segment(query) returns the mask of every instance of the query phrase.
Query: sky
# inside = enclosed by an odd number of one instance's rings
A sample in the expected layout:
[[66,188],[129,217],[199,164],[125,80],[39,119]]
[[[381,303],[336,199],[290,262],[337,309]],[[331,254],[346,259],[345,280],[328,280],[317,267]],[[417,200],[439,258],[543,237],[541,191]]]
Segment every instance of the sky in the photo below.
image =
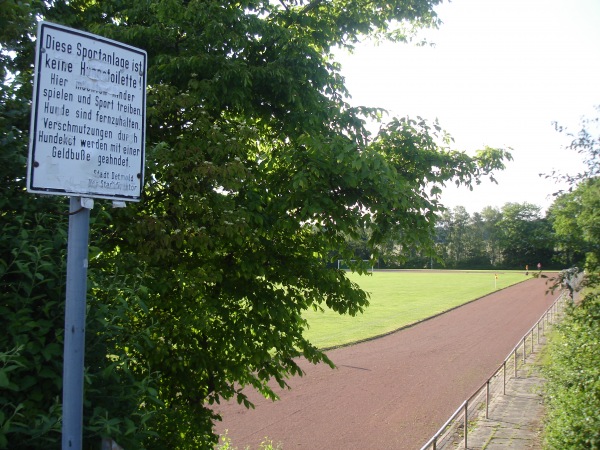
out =
[[452,0],[434,8],[443,22],[438,30],[427,30],[420,35],[436,45],[423,47],[397,43],[376,44],[371,42],[360,43],[352,54],[337,54],[351,96],[350,104],[386,108],[392,117],[419,116],[431,120],[438,119],[441,126],[452,135],[455,141],[453,148],[471,154],[486,146],[512,148],[513,161],[508,162],[507,169],[497,175],[498,185],[485,181],[472,190],[449,187],[443,189],[442,202],[449,207],[464,206],[471,214],[489,206],[500,208],[507,202],[532,203],[546,210],[555,199],[551,194],[565,186],[539,176],[557,170],[572,174],[583,168],[581,156],[565,147],[570,140],[564,134],[556,132],[553,121],[576,132],[582,117],[595,117],[594,105],[600,105],[600,0]]

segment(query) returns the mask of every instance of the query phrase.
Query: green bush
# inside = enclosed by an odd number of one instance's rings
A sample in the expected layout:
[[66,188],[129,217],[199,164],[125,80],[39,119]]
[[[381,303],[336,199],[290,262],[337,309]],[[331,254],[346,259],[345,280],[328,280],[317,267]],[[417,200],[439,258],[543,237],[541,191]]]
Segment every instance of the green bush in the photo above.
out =
[[[60,448],[61,424],[63,341],[66,266],[67,217],[58,213],[58,209],[67,207],[64,199],[32,199],[21,202],[22,210],[0,213],[0,325],[3,331],[0,335],[0,449],[47,449]],[[97,448],[102,437],[112,437],[129,448],[142,448],[141,442],[154,435],[147,425],[157,404],[157,394],[152,385],[156,376],[135,366],[119,339],[127,336],[131,312],[140,307],[141,299],[128,291],[128,304],[123,300],[124,290],[134,291],[141,281],[130,273],[127,278],[112,271],[90,270],[90,292],[94,294],[88,300],[86,351],[84,440],[86,448]],[[104,287],[102,296],[97,288],[100,281]]]
[[52,448],[52,442],[60,438],[60,394],[62,383],[62,355],[64,319],[64,252],[66,237],[62,218],[40,213],[25,213],[13,216],[1,215],[0,226],[0,324],[3,331],[0,335],[0,429],[0,448]]
[[545,369],[545,375],[548,381],[546,387],[547,412],[544,436],[545,449],[600,449],[600,371],[600,297],[600,293],[587,294],[580,306],[574,307],[570,310],[566,319],[558,328],[551,341],[548,350],[549,359]]

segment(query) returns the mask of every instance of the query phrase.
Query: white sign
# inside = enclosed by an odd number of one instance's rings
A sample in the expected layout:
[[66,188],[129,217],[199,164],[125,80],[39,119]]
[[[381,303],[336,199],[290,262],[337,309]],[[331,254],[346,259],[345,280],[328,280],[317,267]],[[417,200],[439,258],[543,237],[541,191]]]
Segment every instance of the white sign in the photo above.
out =
[[146,99],[146,77],[147,55],[145,51],[108,39],[48,22],[40,22],[38,26],[33,103],[29,145],[27,188],[29,192],[111,199],[123,201],[140,201],[144,174]]

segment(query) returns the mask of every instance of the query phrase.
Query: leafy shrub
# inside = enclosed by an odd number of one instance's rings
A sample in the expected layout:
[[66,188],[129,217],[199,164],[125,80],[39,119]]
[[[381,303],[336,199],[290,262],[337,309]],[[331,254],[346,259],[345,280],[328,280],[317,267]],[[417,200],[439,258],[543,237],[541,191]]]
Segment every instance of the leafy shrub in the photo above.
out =
[[0,375],[0,448],[52,448],[51,443],[60,437],[60,394],[62,383],[62,357],[64,318],[64,254],[66,233],[60,217],[52,217],[41,213],[23,213],[13,216],[3,215],[0,221],[0,325],[3,331],[0,335],[1,362]]
[[[67,217],[56,212],[66,204],[64,199],[32,199],[23,201],[21,211],[0,214],[0,325],[3,331],[0,335],[0,449],[47,449],[60,448],[61,432],[62,374],[67,232]],[[97,448],[102,437],[114,437],[124,448],[143,448],[143,441],[155,436],[148,424],[159,402],[157,390],[152,386],[157,376],[137,366],[125,347],[132,341],[130,321],[135,311],[144,308],[143,301],[135,292],[140,291],[141,273],[130,271],[126,276],[118,273],[110,264],[111,258],[97,259],[88,275],[90,292],[86,325],[86,339],[84,425],[84,444],[86,448]],[[99,206],[93,222],[106,219],[106,215]]]
[[581,305],[570,310],[567,318],[558,328],[549,345],[549,362],[544,369],[548,381],[546,386],[547,412],[545,431],[545,444],[547,449],[600,449],[600,443],[600,365],[600,294],[596,292],[586,296]]

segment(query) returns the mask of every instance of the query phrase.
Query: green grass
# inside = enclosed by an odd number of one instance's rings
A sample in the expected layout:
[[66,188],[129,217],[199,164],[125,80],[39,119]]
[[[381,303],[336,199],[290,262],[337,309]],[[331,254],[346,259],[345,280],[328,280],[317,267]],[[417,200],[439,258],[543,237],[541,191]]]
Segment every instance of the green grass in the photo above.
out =
[[[370,294],[370,305],[363,314],[353,317],[340,315],[330,310],[323,312],[307,311],[305,316],[310,326],[305,335],[313,344],[320,348],[330,348],[382,335],[427,318],[527,279],[522,271],[489,272],[485,271],[466,272],[468,271],[429,272],[396,271],[398,272],[376,272],[369,276],[359,276],[355,274],[349,274],[350,278]],[[497,272],[498,279],[494,280]]]

